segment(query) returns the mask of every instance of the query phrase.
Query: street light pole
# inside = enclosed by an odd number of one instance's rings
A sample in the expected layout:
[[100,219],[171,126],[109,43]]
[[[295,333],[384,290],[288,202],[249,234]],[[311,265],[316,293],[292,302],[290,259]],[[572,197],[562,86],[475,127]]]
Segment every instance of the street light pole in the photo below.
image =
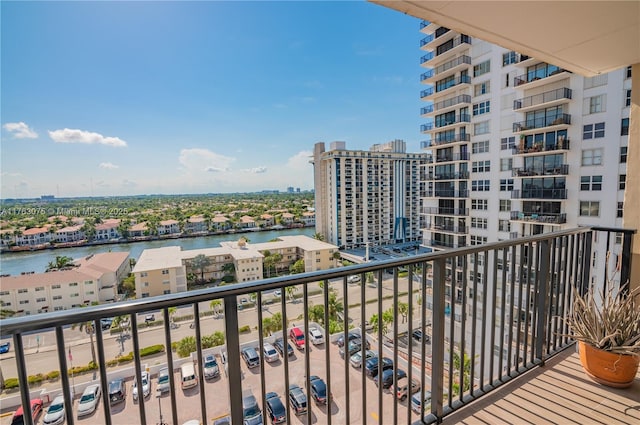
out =
[[163,420],[162,412],[161,407],[161,392],[158,388],[156,391],[156,397],[158,400],[159,410],[160,420],[158,424],[156,425],[167,425]]

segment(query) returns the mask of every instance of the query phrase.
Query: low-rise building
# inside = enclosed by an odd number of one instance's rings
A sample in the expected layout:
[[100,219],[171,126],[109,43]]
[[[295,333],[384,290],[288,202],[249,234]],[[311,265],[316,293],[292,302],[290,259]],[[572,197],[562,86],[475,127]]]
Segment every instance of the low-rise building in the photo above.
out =
[[0,300],[5,308],[14,312],[18,315],[28,315],[53,311],[64,310],[97,303],[112,302],[117,299],[117,289],[119,282],[127,276],[130,271],[129,252],[111,252],[109,253],[93,254],[74,261],[75,267],[63,270],[44,273],[31,273],[15,276],[5,276],[0,278]]
[[207,221],[204,217],[200,216],[194,216],[189,218],[186,222],[184,227],[185,233],[191,234],[206,233],[208,232],[208,228]]
[[176,235],[180,233],[180,226],[178,221],[173,219],[167,220],[160,221],[157,227],[157,235]]
[[108,219],[100,223],[95,225],[95,233],[94,240],[100,241],[118,239],[121,237],[118,228],[120,224],[120,219]]
[[17,235],[16,240],[16,244],[19,246],[34,246],[51,243],[51,235],[49,225],[41,228],[32,228],[22,231],[22,233]]
[[63,243],[72,242],[76,242],[85,239],[85,235],[82,229],[83,225],[75,225],[73,226],[68,226],[58,230],[54,234],[54,238],[55,242]]

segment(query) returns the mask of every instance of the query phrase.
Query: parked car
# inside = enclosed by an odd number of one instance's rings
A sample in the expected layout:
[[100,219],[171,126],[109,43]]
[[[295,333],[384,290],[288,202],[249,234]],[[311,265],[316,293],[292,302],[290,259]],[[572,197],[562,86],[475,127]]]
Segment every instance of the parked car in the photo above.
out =
[[428,334],[424,334],[421,329],[415,329],[412,333],[412,337],[417,341],[422,341],[423,337],[424,338],[426,343],[430,343],[430,337]]
[[250,389],[248,389],[243,391],[243,397],[242,401],[243,405],[243,418],[245,424],[251,423],[260,424],[262,423],[262,412],[259,406],[256,398]]
[[411,408],[416,414],[421,414],[421,410],[425,409],[430,408],[431,398],[431,393],[425,390],[423,398],[421,402],[421,392],[418,392],[412,396],[411,403]]
[[393,384],[394,376],[394,372],[398,380],[407,376],[405,371],[398,369],[394,369],[390,368],[382,371],[382,373],[377,375],[374,379],[376,386],[381,385],[383,389],[389,389]]
[[[350,341],[357,338],[361,340],[361,336],[359,331],[350,331],[348,334],[348,341]],[[341,334],[336,341],[336,343],[339,347],[343,347],[344,345],[344,334]]]
[[160,369],[158,373],[156,389],[161,393],[170,392],[170,378],[169,369],[165,367]]
[[407,377],[402,377],[398,378],[396,388],[396,396],[400,401],[404,401],[408,396],[420,390],[421,386],[420,382],[416,379],[412,379],[410,387],[409,389],[409,381]]
[[267,342],[266,341],[263,345],[263,354],[265,361],[269,362],[273,362],[278,361],[279,357],[278,353],[273,345]]
[[299,415],[307,412],[307,398],[302,389],[302,388],[294,384],[289,386],[289,398],[290,404],[293,409],[295,414]]
[[301,329],[297,327],[293,327],[290,331],[289,334],[289,338],[296,347],[297,349],[301,351],[305,349],[305,338],[304,334]]
[[0,344],[0,354],[8,353],[10,350],[10,342],[7,342]]
[[147,324],[155,321],[155,317],[154,314],[149,314],[145,316],[145,323]]
[[361,281],[361,279],[360,275],[351,275],[353,276],[349,276],[347,280],[348,280],[348,283],[357,283]]
[[65,411],[64,397],[62,395],[58,395],[52,402],[47,410],[43,419],[43,425],[58,425],[63,423],[66,420]]
[[327,387],[325,383],[322,379],[317,376],[310,376],[310,388],[312,397],[317,404],[327,404],[329,397],[327,397]]
[[92,414],[96,409],[99,403],[101,395],[101,387],[97,384],[86,386],[78,405],[77,414],[78,418],[88,415]]
[[309,336],[310,342],[314,345],[319,345],[324,344],[325,340],[323,335],[319,329],[315,327],[310,327],[309,330]]
[[[279,353],[280,355],[284,357],[284,347],[285,343],[284,338],[280,337],[275,340],[273,345]],[[290,343],[286,341],[287,348],[287,352],[289,357],[295,355],[294,350]]]
[[126,387],[124,379],[117,379],[109,382],[109,397],[110,405],[114,405],[121,402],[125,401],[126,397]]
[[207,355],[204,360],[203,371],[205,379],[212,379],[220,376],[219,366],[216,359],[214,355]]
[[109,330],[111,327],[114,319],[112,318],[104,318],[100,320],[101,329],[104,330]]
[[[362,352],[360,351],[355,352],[350,358],[350,362],[353,368],[361,368],[362,366]],[[371,358],[376,357],[376,353],[375,352],[371,350],[367,350],[365,353],[365,361]]]
[[[149,373],[145,371],[142,371],[141,382],[143,397],[146,398],[150,395],[150,386]],[[135,379],[133,385],[132,389],[133,401],[137,401],[139,395],[139,391],[137,379]]]
[[[347,350],[348,356],[350,357],[358,351],[362,351],[362,340],[358,338],[352,340],[348,343]],[[344,358],[345,354],[345,349],[346,348],[343,347],[339,348],[339,353],[342,358]],[[369,345],[368,340],[365,344],[365,349],[369,349]]]
[[[373,377],[377,376],[379,367],[379,357],[373,357],[365,362],[365,371],[368,376]],[[382,370],[390,369],[393,368],[393,362],[390,358],[382,357]]]
[[268,392],[265,397],[266,401],[266,409],[272,424],[276,424],[283,423],[286,419],[286,411],[285,407],[277,393],[273,392]]
[[241,352],[243,358],[248,368],[258,367],[260,363],[259,356],[255,348],[251,347],[244,347]]
[[[30,404],[31,402],[31,416],[35,424],[38,418],[42,411],[43,403],[42,399],[36,398],[38,399],[31,399]],[[24,412],[21,404],[14,413],[12,418],[11,425],[24,425]]]

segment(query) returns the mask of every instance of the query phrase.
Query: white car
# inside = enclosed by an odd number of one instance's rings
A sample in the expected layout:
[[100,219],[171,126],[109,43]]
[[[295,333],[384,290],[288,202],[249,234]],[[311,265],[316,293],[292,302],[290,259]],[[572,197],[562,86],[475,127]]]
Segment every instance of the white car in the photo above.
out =
[[62,424],[65,420],[65,414],[64,397],[61,395],[55,398],[49,407],[43,419],[43,425],[57,425]]
[[203,371],[205,379],[210,379],[218,377],[220,374],[218,364],[214,356],[212,355],[207,355],[204,360]]
[[309,338],[312,344],[315,345],[319,345],[324,344],[324,337],[320,330],[315,327],[310,327],[309,330]]
[[169,369],[165,367],[159,370],[157,380],[157,390],[163,393],[170,391],[170,382]]
[[360,282],[361,278],[360,275],[351,275],[353,276],[349,276],[347,280],[348,280],[348,283],[356,283]]
[[96,409],[98,405],[101,394],[101,390],[100,386],[96,384],[86,387],[79,402],[77,416],[79,417],[88,415],[93,413]]
[[278,360],[279,359],[279,355],[275,348],[271,343],[265,342],[263,346],[263,353],[265,361],[269,362],[273,362]]
[[[149,373],[143,370],[141,379],[143,396],[146,398],[150,395],[150,386]],[[139,395],[138,384],[136,379],[133,384],[132,392],[134,401],[137,401]]]

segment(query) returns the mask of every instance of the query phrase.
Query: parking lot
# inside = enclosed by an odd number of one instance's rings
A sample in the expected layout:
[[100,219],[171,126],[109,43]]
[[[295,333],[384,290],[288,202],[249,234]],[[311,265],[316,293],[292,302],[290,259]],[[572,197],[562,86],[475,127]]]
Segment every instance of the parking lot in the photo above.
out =
[[[326,348],[330,356],[331,390],[333,401],[330,406],[317,406],[307,394],[312,423],[327,423],[327,415],[332,415],[332,423],[379,423],[378,389],[371,378],[365,378],[364,387],[360,370],[347,365],[349,385],[347,389],[344,360],[340,357],[337,345],[329,343],[311,347],[309,355],[310,375],[316,375],[327,381],[327,371],[325,365]],[[212,423],[213,419],[229,413],[228,383],[223,366],[219,377],[205,382],[204,386],[208,423]],[[180,372],[176,369],[175,374],[178,424],[181,424],[191,419],[200,419],[200,386],[184,390],[180,389]],[[152,376],[151,385],[151,394],[144,402],[147,424],[160,423],[160,410],[165,423],[172,423],[171,400],[168,393],[156,399],[156,376]],[[288,395],[285,389],[285,369],[283,359],[279,358],[276,362],[264,363],[265,392],[276,392],[289,409]],[[134,402],[131,390],[133,380],[129,379],[126,383],[127,393],[125,402],[111,407],[112,420],[113,424],[140,424],[138,402]],[[295,350],[295,355],[288,358],[289,384],[296,384],[305,389],[305,358],[302,352]],[[249,369],[245,363],[241,362],[243,377],[243,390],[250,389],[260,401],[262,397],[260,366]],[[382,390],[383,410],[380,423],[393,423],[393,404],[396,399],[389,390]],[[75,421],[80,424],[105,424],[102,401],[94,413]],[[406,421],[408,401],[398,402],[398,417],[400,422]],[[291,424],[306,423],[306,415],[295,416],[291,413]],[[12,416],[3,416],[0,421],[1,425],[10,424]],[[407,371],[406,362],[399,358],[400,369]],[[77,397],[73,407],[74,420],[77,417]],[[385,346],[384,355],[391,358],[393,353]],[[363,411],[363,390],[366,397],[366,409]],[[349,416],[347,419],[347,391],[349,395]],[[420,372],[414,366],[413,377],[418,377]],[[44,413],[38,419],[38,424],[43,424]],[[378,350],[374,340],[370,349]],[[419,416],[412,412],[412,421]]]

